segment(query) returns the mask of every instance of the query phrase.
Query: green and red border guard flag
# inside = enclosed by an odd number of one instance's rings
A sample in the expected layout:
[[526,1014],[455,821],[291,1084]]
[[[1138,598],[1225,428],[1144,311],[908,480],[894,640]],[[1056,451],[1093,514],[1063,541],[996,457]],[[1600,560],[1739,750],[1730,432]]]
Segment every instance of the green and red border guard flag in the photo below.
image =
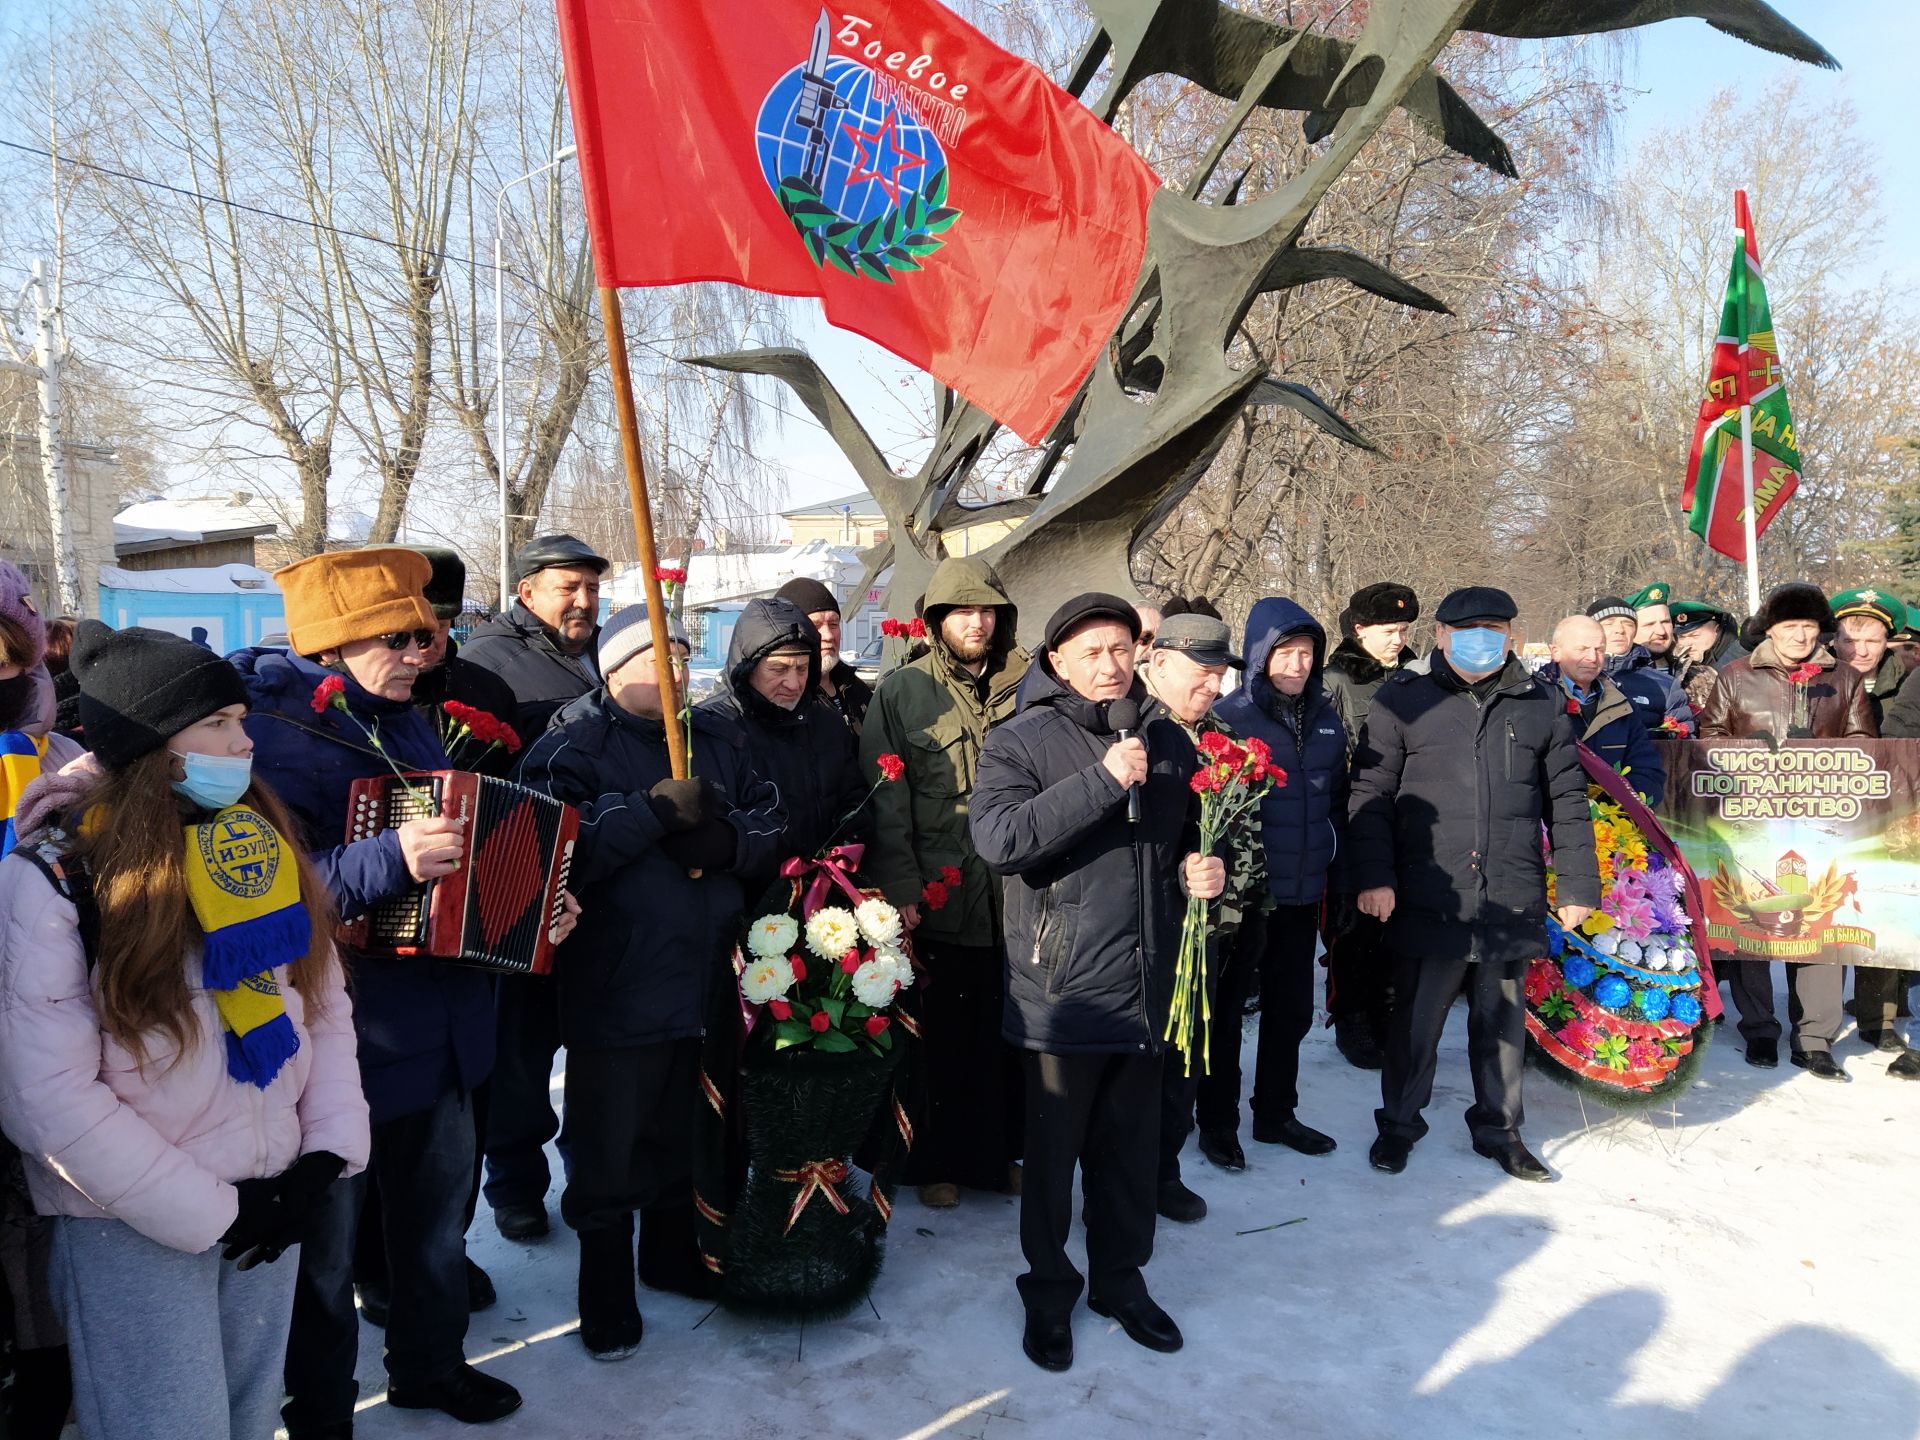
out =
[[1756,238],[1744,189],[1735,192],[1736,243],[1707,385],[1698,416],[1681,504],[1690,513],[1689,528],[1706,540],[1711,549],[1738,561],[1746,561],[1744,456],[1740,420],[1741,406],[1750,405],[1756,537],[1763,532],[1797,489],[1801,463],[1781,371]]
[[740,0],[558,0],[560,28],[598,283],[622,288],[718,279],[773,293],[818,296],[832,323],[862,333],[941,380],[1030,441],[1042,437],[1072,398],[1117,324],[1137,278],[1157,176],[1126,142],[1031,64],[999,48],[932,0]]

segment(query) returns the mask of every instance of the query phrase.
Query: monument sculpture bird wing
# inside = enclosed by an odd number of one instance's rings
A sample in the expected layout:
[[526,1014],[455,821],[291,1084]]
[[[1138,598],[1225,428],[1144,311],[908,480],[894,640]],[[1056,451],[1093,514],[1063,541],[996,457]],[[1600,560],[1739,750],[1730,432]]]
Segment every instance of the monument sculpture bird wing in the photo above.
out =
[[1548,38],[1637,28],[1676,18],[1697,18],[1731,36],[1762,49],[1823,68],[1838,69],[1840,64],[1827,50],[1761,0],[1477,0],[1460,25],[1460,29],[1516,38]]

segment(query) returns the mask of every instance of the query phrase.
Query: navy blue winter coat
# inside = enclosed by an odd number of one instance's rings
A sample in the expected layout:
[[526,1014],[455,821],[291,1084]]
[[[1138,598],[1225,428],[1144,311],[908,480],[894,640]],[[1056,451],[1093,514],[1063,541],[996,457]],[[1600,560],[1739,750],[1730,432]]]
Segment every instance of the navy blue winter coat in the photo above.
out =
[[[394,897],[412,885],[395,831],[346,845],[348,789],[355,779],[390,773],[388,765],[349,719],[333,709],[316,715],[310,703],[317,685],[337,672],[278,650],[255,649],[228,656],[247,684],[251,711],[245,727],[255,743],[254,771],[282,798],[305,829],[304,842],[343,917],[353,918],[378,901]],[[429,1110],[448,1089],[472,1091],[491,1075],[495,1052],[492,979],[481,971],[422,958],[352,955],[348,966],[363,1085],[375,1124]],[[375,698],[347,677],[344,691],[351,713],[377,725],[381,743],[403,768],[444,769],[447,761],[435,731],[409,702]]]
[[1126,792],[1100,763],[1115,739],[1106,719],[1107,703],[1087,700],[1060,682],[1042,658],[1021,685],[1028,698],[1015,716],[989,732],[981,754],[968,819],[976,853],[1004,880],[1007,987],[1002,1031],[1019,1048],[1048,1053],[1158,1053],[1167,1019],[1186,899],[1178,881],[1185,855],[1197,849],[1198,802],[1189,785],[1198,760],[1184,729],[1135,682],[1132,695],[1144,706],[1140,734],[1148,750],[1150,774],[1140,789],[1139,822],[1128,822]]
[[1664,720],[1670,719],[1684,728],[1684,734],[1691,735],[1697,730],[1697,715],[1685,693],[1672,675],[1658,666],[1648,648],[1636,644],[1623,654],[1605,658],[1603,674],[1614,682],[1633,705],[1650,733],[1662,730]]
[[[1243,737],[1259,738],[1271,748],[1274,762],[1287,774],[1286,784],[1271,788],[1261,801],[1260,821],[1267,862],[1269,891],[1277,903],[1289,906],[1315,904],[1322,898],[1344,834],[1348,789],[1348,745],[1338,710],[1322,679],[1325,652],[1325,631],[1302,607],[1286,597],[1269,597],[1254,604],[1244,631],[1245,681],[1239,689],[1215,702],[1214,713]],[[1266,668],[1273,650],[1283,641],[1303,634],[1313,641],[1313,664],[1307,684],[1297,700],[1281,694],[1267,679]]]
[[[1628,780],[1634,789],[1654,807],[1663,803],[1665,788],[1665,767],[1640,713],[1616,683],[1601,675],[1585,701],[1574,724],[1577,739]],[[1557,664],[1550,661],[1537,672],[1540,677],[1556,684],[1569,701],[1575,703]]]
[[549,729],[523,754],[521,783],[575,806],[581,813],[581,831],[570,879],[583,907],[579,925],[557,952],[555,966],[563,1042],[570,1047],[605,1048],[653,1044],[702,1034],[709,998],[728,976],[728,960],[746,903],[740,876],[770,873],[784,826],[774,786],[749,770],[744,739],[736,727],[717,722],[697,706],[693,713],[692,773],[720,789],[738,840],[733,866],[692,877],[658,849],[663,830],[648,801],[647,790],[671,774],[663,725],[623,711],[602,688],[561,708]]

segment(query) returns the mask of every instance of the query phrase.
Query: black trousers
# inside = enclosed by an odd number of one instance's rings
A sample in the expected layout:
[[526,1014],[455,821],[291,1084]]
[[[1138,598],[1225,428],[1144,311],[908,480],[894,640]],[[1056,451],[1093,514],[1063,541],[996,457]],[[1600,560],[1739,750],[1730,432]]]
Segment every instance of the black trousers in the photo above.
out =
[[[1843,1006],[1844,966],[1824,963],[1785,964],[1793,1052],[1829,1051],[1844,1022]],[[1739,1017],[1738,1028],[1744,1040],[1778,1040],[1783,1029],[1775,1013],[1770,961],[1742,958],[1719,963],[1717,973],[1727,979]]]
[[701,1040],[692,1038],[644,1046],[568,1051],[565,1095],[572,1146],[560,1213],[567,1224],[584,1236],[592,1232],[631,1234],[635,1212],[641,1215],[642,1268],[652,1272],[654,1259],[667,1269],[695,1263],[691,1162]]
[[[1169,1046],[1162,1056],[1158,1182],[1163,1185],[1180,1179],[1179,1154],[1194,1128],[1196,1104],[1202,1112],[1202,1128],[1213,1129],[1206,1118],[1224,1104],[1237,1116],[1242,1015],[1248,974],[1258,967],[1258,948],[1264,933],[1256,916],[1223,939],[1215,935],[1209,942],[1207,993],[1213,1019],[1210,1046],[1202,1050],[1205,1027],[1196,1021],[1191,1066],[1176,1047]],[[1230,1081],[1224,1073],[1229,1065],[1233,1069]]]
[[1028,1269],[1016,1282],[1027,1309],[1056,1317],[1071,1313],[1084,1281],[1065,1250],[1072,1219],[1072,1183],[1076,1163],[1081,1171],[1091,1292],[1107,1304],[1120,1305],[1147,1294],[1141,1270],[1151,1257],[1156,1217],[1155,1188],[1159,1135],[1155,1102],[1162,1073],[1162,1057],[1145,1053],[1059,1055],[1031,1052],[1024,1054],[1026,1093],[1026,1156],[1019,1234]]
[[441,1380],[462,1366],[469,1311],[464,1236],[476,1134],[468,1095],[449,1090],[431,1109],[372,1126],[370,1171],[332,1184],[317,1203],[301,1248],[285,1370],[287,1400],[281,1412],[292,1437],[351,1421],[358,1392],[355,1376],[361,1330],[353,1298],[354,1258],[368,1174],[378,1173],[382,1196],[381,1227],[392,1288],[384,1358],[391,1382],[414,1388]]
[[569,1137],[561,1134],[561,1122],[550,1099],[551,1074],[560,1043],[558,987],[549,976],[502,976],[496,1006],[496,1061],[491,1080],[485,1144],[486,1178],[484,1193],[490,1207],[543,1204],[551,1178],[543,1146],[559,1134],[563,1160],[568,1160]]
[[1903,970],[1864,966],[1855,968],[1855,1011],[1861,1037],[1874,1040],[1883,1032],[1896,1030],[1896,1018],[1913,980],[1913,973]]
[[910,1159],[909,1176],[914,1184],[949,1183],[997,1191],[1007,1188],[1009,1164],[1021,1156],[1021,1068],[1016,1053],[1003,1041],[1004,953],[1000,946],[974,947],[927,940],[918,949],[928,980],[920,992],[922,1041],[920,1055],[925,1081],[925,1109]]
[[1493,1144],[1517,1138],[1523,1120],[1522,1085],[1526,1015],[1521,991],[1528,961],[1501,964],[1428,960],[1402,955],[1395,958],[1392,976],[1395,997],[1382,1076],[1382,1106],[1375,1114],[1380,1134],[1419,1141],[1430,1129],[1420,1114],[1431,1100],[1438,1046],[1452,1003],[1465,985],[1469,1004],[1468,1049],[1476,1102],[1465,1114],[1473,1139]]
[[1386,925],[1366,915],[1358,915],[1349,931],[1328,941],[1328,1009],[1336,1024],[1353,1021],[1371,1025],[1380,1041],[1385,1039],[1391,1002],[1389,979],[1392,972],[1392,954],[1386,943]]

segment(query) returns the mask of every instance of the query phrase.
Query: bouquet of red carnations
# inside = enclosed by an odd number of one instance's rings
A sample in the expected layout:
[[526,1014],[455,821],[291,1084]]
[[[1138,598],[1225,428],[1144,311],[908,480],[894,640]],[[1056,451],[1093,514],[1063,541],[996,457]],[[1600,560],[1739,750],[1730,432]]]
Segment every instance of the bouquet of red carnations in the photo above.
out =
[[[1256,806],[1271,786],[1286,784],[1285,772],[1271,763],[1271,748],[1255,737],[1241,745],[1217,730],[1201,734],[1197,746],[1202,764],[1189,783],[1201,799],[1200,854],[1211,855],[1239,818]],[[1191,1075],[1196,1014],[1202,1031],[1202,1064],[1210,1074],[1211,1005],[1207,990],[1208,901],[1189,896],[1176,967],[1172,1002],[1163,1039],[1176,1045],[1183,1057],[1186,1074]]]

